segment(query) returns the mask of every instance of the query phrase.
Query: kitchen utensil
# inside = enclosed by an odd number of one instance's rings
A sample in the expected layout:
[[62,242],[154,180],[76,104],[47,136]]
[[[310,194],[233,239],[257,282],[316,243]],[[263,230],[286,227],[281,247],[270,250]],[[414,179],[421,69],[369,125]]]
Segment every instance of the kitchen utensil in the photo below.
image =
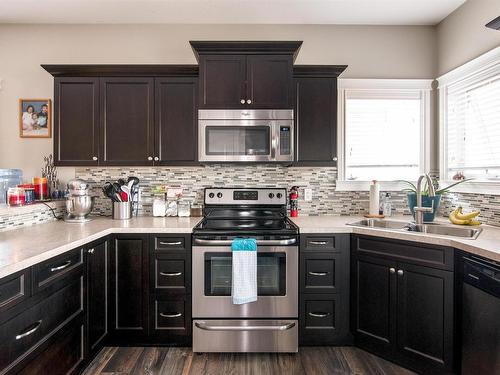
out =
[[125,185],[123,186],[121,186],[121,192],[122,200],[125,201],[132,201],[129,188]]
[[91,220],[87,218],[92,210],[94,203],[95,199],[96,198],[88,195],[68,195],[65,202],[68,215],[65,217],[65,221],[72,222],[85,222]]
[[116,201],[116,192],[112,184],[108,182],[106,182],[104,186],[102,188],[103,193],[109,198],[114,201]]
[[122,178],[121,178],[117,180],[118,184],[121,186],[126,185],[126,181]]

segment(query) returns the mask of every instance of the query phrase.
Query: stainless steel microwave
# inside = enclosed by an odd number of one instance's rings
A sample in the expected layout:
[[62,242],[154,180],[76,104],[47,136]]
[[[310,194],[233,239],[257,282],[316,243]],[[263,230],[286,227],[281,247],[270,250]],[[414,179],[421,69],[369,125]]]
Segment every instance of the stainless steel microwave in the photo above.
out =
[[199,161],[204,162],[289,162],[293,161],[294,132],[293,127],[293,110],[199,110]]

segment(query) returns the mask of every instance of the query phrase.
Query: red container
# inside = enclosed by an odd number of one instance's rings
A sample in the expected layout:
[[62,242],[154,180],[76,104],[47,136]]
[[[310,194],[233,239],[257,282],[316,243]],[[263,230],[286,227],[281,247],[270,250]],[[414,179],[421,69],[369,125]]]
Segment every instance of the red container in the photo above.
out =
[[25,204],[25,194],[24,189],[15,187],[17,188],[9,188],[8,190],[7,197],[7,201],[9,206],[21,206]]
[[48,189],[47,178],[40,177],[37,177],[33,178],[33,183],[35,190],[35,199],[38,200],[45,200],[49,198],[48,193]]

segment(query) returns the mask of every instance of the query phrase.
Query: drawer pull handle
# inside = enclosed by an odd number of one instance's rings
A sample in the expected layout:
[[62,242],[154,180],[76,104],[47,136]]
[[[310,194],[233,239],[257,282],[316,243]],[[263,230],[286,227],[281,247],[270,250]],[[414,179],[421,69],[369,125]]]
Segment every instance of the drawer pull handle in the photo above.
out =
[[170,314],[161,313],[159,314],[161,317],[168,318],[174,318],[181,317],[182,315],[182,313],[178,313]]
[[315,245],[326,245],[329,243],[326,241],[310,241],[310,244]]
[[309,312],[308,315],[310,315],[312,317],[320,318],[324,318],[330,315],[330,313],[317,313]]
[[309,273],[309,275],[316,276],[325,276],[329,274],[329,272],[315,272],[311,271],[307,273]]
[[71,260],[68,260],[67,262],[60,266],[55,267],[51,268],[50,267],[50,272],[53,272],[61,270],[66,268],[71,264]]
[[160,272],[160,275],[169,277],[173,277],[182,275],[182,272]]
[[181,241],[177,241],[175,242],[160,242],[160,245],[175,246],[182,245],[182,242]]
[[29,327],[28,326],[28,330],[24,332],[17,335],[15,336],[16,340],[22,339],[23,338],[32,334],[39,329],[40,325],[41,327],[42,320],[40,320],[36,322]]

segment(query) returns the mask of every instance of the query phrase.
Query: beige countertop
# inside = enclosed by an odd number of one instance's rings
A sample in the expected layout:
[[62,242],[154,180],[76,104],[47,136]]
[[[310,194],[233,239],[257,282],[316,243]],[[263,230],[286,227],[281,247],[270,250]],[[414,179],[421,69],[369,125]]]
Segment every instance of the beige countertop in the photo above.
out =
[[[125,221],[112,220],[108,218],[96,218],[87,224],[71,224],[60,221],[32,226],[0,233],[0,278],[8,275],[112,233],[191,233],[193,228],[202,218],[164,218],[140,217]],[[482,225],[483,231],[476,240],[455,238],[393,230],[354,227],[346,225],[363,218],[358,216],[306,216],[291,219],[299,228],[301,233],[353,233],[432,244],[448,246],[456,248],[500,262],[500,228]],[[392,220],[411,221],[411,216],[399,216],[390,218]],[[441,223],[448,223],[443,219],[437,219]]]
[[58,221],[26,227],[0,233],[0,278],[8,275],[75,248],[112,233],[191,233],[193,228],[201,219],[200,217],[184,218],[167,218],[139,217],[128,220],[113,220],[109,218],[96,218],[86,224],[77,224]]
[[[447,236],[443,236],[387,229],[354,227],[346,224],[355,222],[365,218],[360,216],[305,216],[290,219],[299,227],[300,233],[351,233],[369,235],[394,239],[398,239],[452,247],[500,262],[500,227],[481,225],[483,230],[477,239],[464,239]],[[408,222],[413,220],[411,216],[396,216],[389,219]],[[443,218],[439,218],[435,221],[440,224],[446,224],[451,225],[447,219]]]

